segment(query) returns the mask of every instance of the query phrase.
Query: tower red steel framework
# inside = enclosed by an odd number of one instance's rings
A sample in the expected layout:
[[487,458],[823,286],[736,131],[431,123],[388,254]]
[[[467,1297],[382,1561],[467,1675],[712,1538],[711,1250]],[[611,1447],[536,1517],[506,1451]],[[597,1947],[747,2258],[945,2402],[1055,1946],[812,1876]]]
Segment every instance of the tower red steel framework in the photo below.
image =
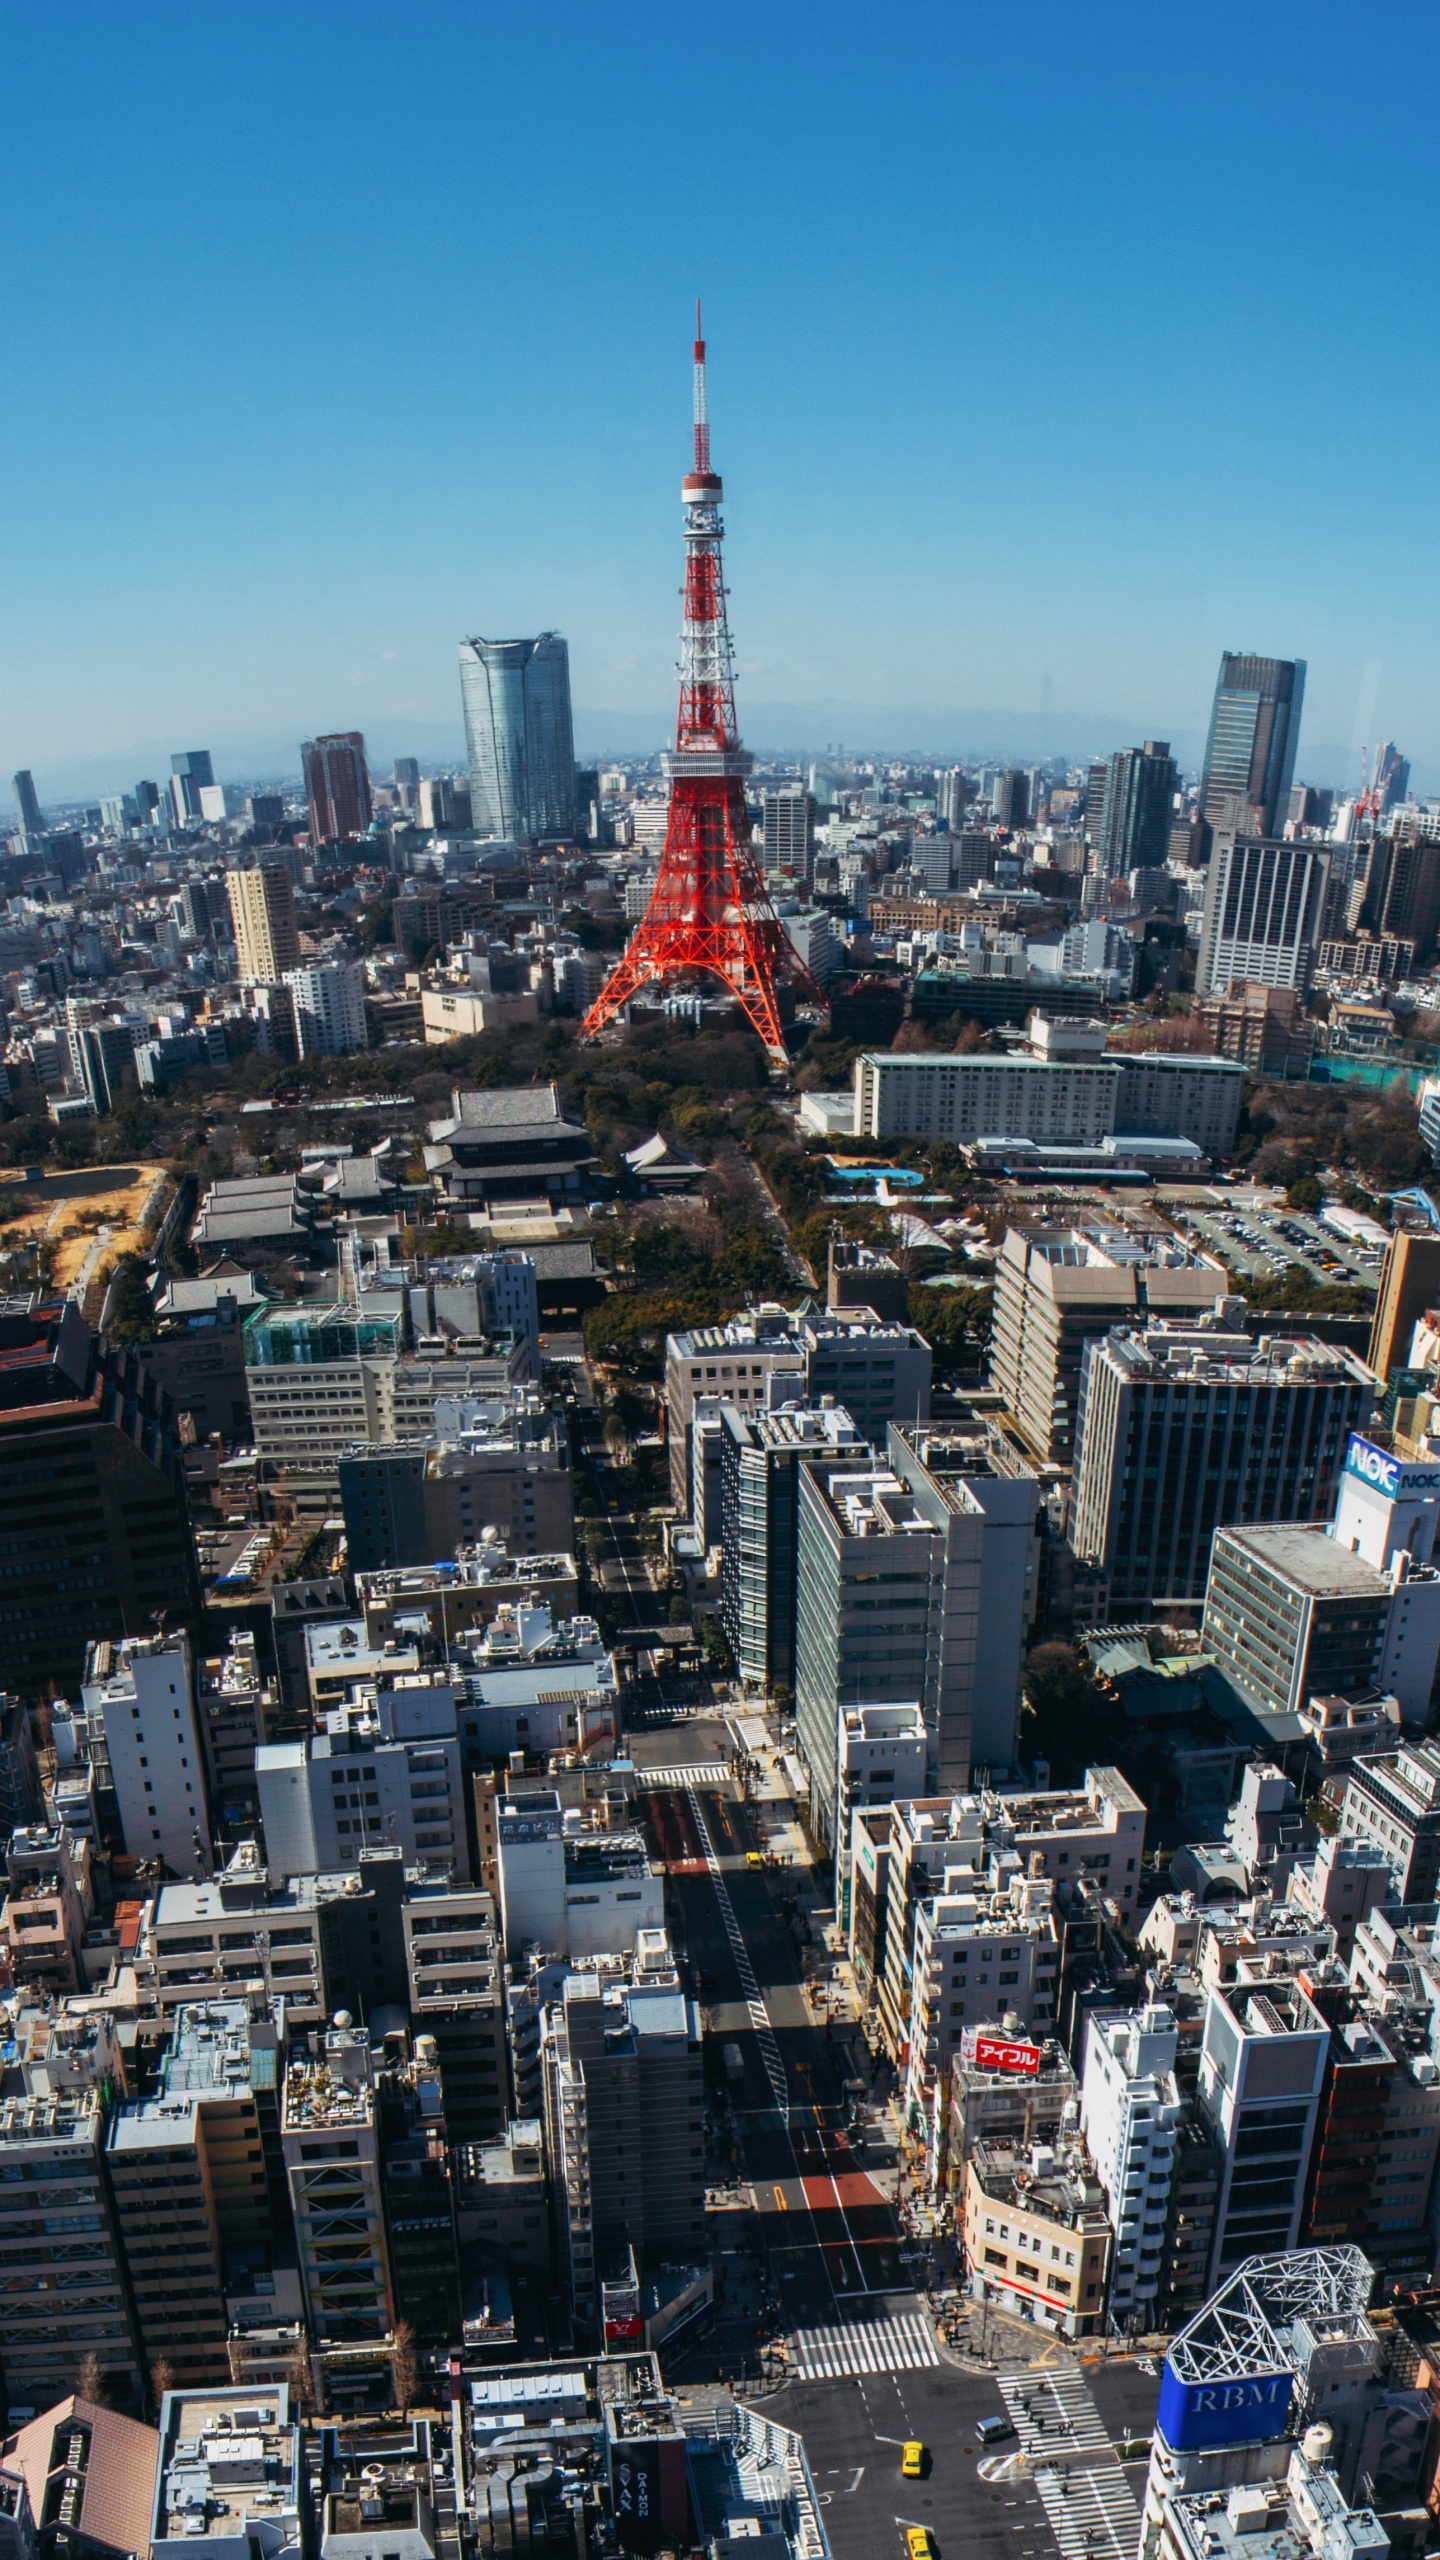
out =
[[694,468],[683,479],[686,551],[680,697],[675,750],[663,760],[671,788],[665,845],[653,894],[628,949],[583,1022],[582,1036],[596,1035],[643,983],[705,972],[723,981],[773,1056],[785,1056],[777,993],[783,979],[820,1004],[824,999],[783,930],[751,847],[744,779],[753,762],[739,743],[735,709],[733,660],[722,568],[721,478],[710,469],[703,337],[694,344]]

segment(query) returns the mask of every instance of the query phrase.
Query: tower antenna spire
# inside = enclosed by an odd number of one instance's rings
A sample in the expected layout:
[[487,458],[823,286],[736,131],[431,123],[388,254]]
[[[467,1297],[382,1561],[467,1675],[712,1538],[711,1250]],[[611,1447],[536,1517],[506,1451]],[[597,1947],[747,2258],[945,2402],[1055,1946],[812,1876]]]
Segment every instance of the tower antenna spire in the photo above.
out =
[[594,1037],[646,982],[716,977],[742,1009],[774,1059],[785,1060],[778,991],[784,981],[815,1003],[825,1002],[781,925],[753,851],[744,783],[753,761],[740,744],[735,708],[733,655],[722,566],[721,478],[711,469],[702,312],[697,298],[694,349],[694,463],[682,483],[686,553],[679,703],[675,748],[664,760],[670,795],[665,847],[651,900],[623,958],[585,1018],[581,1036]]

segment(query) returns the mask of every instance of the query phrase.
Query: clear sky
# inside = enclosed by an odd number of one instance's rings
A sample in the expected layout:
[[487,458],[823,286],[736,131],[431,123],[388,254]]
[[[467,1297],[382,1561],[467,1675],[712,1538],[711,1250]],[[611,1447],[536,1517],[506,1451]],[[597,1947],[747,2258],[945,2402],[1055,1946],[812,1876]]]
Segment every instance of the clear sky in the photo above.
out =
[[1309,658],[1301,768],[1337,780],[1361,736],[1393,735],[1440,784],[1440,371],[1435,7],[1317,0],[1007,0],[771,0],[693,12],[644,0],[282,0],[81,0],[24,9],[4,13],[0,226],[5,382],[0,418],[0,768],[128,783],[132,754],[208,743],[231,772],[317,727],[364,726],[386,754],[458,740],[457,640],[556,627],[569,637],[576,704],[623,743],[659,735],[672,695],[692,296],[705,294],[716,461],[724,473],[743,726],[776,744],[915,740],[984,751],[986,715],[1041,713],[1055,749],[1202,733],[1222,646]]

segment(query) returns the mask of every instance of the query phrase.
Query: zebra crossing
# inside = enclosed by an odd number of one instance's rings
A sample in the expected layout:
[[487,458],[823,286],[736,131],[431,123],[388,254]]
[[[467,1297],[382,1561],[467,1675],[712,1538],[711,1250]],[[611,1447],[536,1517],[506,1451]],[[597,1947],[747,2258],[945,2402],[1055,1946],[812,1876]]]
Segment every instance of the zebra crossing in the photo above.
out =
[[1068,2468],[1063,2472],[1041,2467],[1034,2473],[1034,2483],[1064,2560],[1135,2560],[1141,2536],[1141,2514],[1122,2468],[1114,2463],[1093,2469]]
[[850,2323],[793,2332],[791,2343],[790,2373],[794,2379],[815,2381],[865,2373],[889,2373],[937,2365],[941,2360],[927,2321],[919,2314],[903,2314],[871,2323]]
[[780,2050],[760,1992],[760,1987],[734,1911],[698,1794],[693,1785],[687,1788],[688,1800],[739,1977],[766,2075],[777,2108],[788,2125],[789,2102]]
[[1001,2394],[1026,2454],[1093,2451],[1111,2454],[1111,2440],[1077,2367],[1060,2364],[1044,2374],[1027,2368],[1003,2370],[996,2376]]
[[[1062,2365],[1042,2374],[1030,2369],[1002,2370],[996,2378],[1063,2560],[1132,2560],[1139,2543],[1141,2520],[1138,2506],[1083,2377],[1076,2366]],[[1045,2456],[1068,2456],[1063,2469],[1046,2462]],[[1097,2457],[1093,2464],[1074,2459],[1089,2454]]]
[[723,1761],[712,1761],[701,1764],[665,1765],[637,1765],[635,1772],[637,1787],[642,1791],[652,1788],[688,1790],[698,1785],[714,1785],[728,1782],[729,1773]]

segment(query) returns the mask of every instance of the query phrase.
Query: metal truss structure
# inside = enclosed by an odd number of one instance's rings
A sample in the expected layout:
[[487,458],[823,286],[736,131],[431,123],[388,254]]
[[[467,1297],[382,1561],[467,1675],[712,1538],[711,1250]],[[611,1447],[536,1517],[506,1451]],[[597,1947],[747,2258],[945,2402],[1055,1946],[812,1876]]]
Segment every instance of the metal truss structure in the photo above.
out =
[[718,979],[739,1004],[773,1058],[785,1056],[777,989],[786,980],[817,1004],[825,1001],[781,926],[751,845],[744,779],[753,761],[740,745],[735,710],[733,657],[722,565],[721,478],[711,470],[703,337],[697,334],[694,350],[694,467],[681,484],[685,513],[686,564],[679,707],[675,750],[664,759],[670,798],[665,846],[652,898],[624,956],[585,1018],[581,1036],[594,1037],[644,983],[702,975]]
[[1364,2320],[1374,2285],[1374,2269],[1357,2246],[1341,2246],[1262,2255],[1245,2260],[1213,2298],[1173,2339],[1166,2360],[1178,2379],[1187,2383],[1220,2382],[1294,2367],[1288,2333],[1301,2321],[1314,2330]]

